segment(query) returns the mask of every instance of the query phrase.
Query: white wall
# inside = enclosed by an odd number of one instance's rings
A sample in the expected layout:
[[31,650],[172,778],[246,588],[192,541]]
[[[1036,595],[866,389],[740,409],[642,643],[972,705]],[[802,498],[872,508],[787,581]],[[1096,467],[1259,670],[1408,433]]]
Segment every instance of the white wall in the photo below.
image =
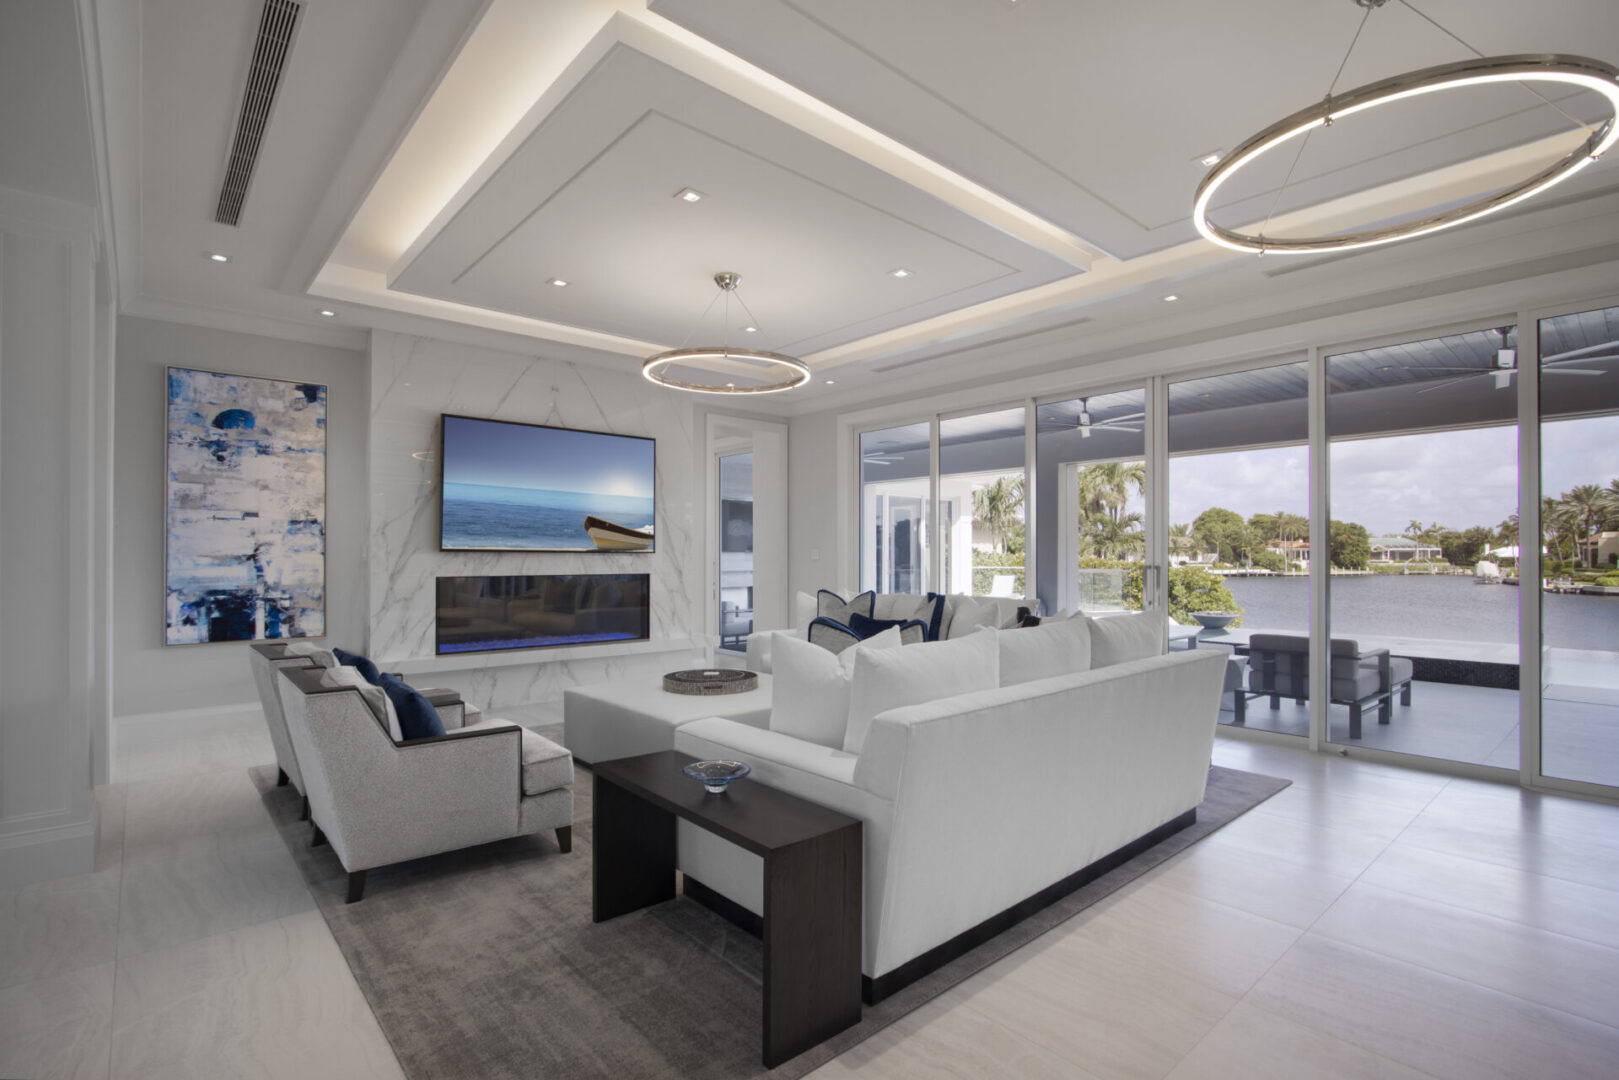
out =
[[[838,473],[839,469],[837,412],[825,412],[791,418],[789,429],[789,502],[788,589],[790,597],[800,591],[812,593],[821,588],[856,588],[858,566],[847,567],[847,580],[840,579],[839,550],[845,542],[840,531]],[[859,528],[850,514],[841,527],[851,529]]]
[[176,323],[123,316],[118,319],[116,431],[113,676],[114,713],[119,716],[257,702],[244,643],[164,645],[164,596],[166,367],[176,366],[325,384],[328,388],[327,503],[327,642],[355,646],[365,642],[367,514],[366,467],[369,388],[367,355],[360,352]]
[[[483,708],[557,704],[564,687],[682,668],[693,649],[692,633],[703,625],[699,608],[708,531],[704,528],[703,431],[694,396],[654,386],[638,375],[378,330],[373,334],[371,364],[370,500],[374,527],[370,541],[370,652],[385,668],[403,671],[416,683],[454,687]],[[440,552],[437,428],[443,412],[653,437],[656,441],[656,550],[649,554]],[[559,650],[449,658],[434,658],[435,578],[439,576],[643,572],[651,574],[651,644],[577,647]]]

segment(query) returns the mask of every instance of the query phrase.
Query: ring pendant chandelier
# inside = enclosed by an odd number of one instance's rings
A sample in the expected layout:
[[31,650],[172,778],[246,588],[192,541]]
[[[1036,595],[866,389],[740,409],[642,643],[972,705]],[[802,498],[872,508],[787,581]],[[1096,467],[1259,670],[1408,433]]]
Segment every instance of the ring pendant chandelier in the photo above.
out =
[[[1207,172],[1194,196],[1193,221],[1200,234],[1215,244],[1237,251],[1303,253],[1363,248],[1421,236],[1484,217],[1543,192],[1599,159],[1619,138],[1619,69],[1599,60],[1564,54],[1526,54],[1490,57],[1479,54],[1475,59],[1435,66],[1377,81],[1335,96],[1336,76],[1324,99],[1275,123],[1242,143]],[[1519,83],[1589,134],[1574,150],[1532,176],[1468,202],[1407,221],[1360,230],[1313,237],[1272,237],[1264,231],[1311,135],[1344,117],[1428,93],[1498,83]],[[1270,212],[1257,230],[1247,232],[1219,225],[1208,218],[1214,195],[1233,176],[1265,154],[1296,138],[1303,138],[1281,187],[1275,193]],[[1606,98],[1611,115],[1599,124],[1579,121],[1529,84],[1537,82],[1594,91]],[[1366,10],[1337,74],[1341,75],[1370,14],[1388,0],[1353,0]],[[1467,44],[1404,0],[1399,2],[1462,44]]]
[[[648,380],[671,388],[698,393],[732,395],[754,395],[783,392],[803,385],[812,376],[808,366],[796,358],[773,352],[732,347],[728,342],[730,322],[729,303],[740,281],[740,275],[732,272],[720,272],[713,278],[720,291],[704,312],[704,317],[722,295],[725,299],[725,332],[721,346],[683,347],[654,355],[642,363],[642,374]],[[757,321],[740,296],[736,295],[737,301],[749,318],[751,328],[757,330]],[[705,370],[704,365],[713,365],[712,370]]]

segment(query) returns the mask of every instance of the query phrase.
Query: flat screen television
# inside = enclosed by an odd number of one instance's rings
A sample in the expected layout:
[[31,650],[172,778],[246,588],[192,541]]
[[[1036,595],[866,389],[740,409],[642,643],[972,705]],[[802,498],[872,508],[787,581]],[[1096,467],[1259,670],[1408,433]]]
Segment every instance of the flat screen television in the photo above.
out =
[[571,574],[565,575],[469,576],[436,578],[435,651],[440,655],[591,644],[648,639],[650,626],[650,574]]
[[444,414],[441,429],[441,550],[484,551],[570,551],[649,552],[654,550],[655,441],[650,438]]

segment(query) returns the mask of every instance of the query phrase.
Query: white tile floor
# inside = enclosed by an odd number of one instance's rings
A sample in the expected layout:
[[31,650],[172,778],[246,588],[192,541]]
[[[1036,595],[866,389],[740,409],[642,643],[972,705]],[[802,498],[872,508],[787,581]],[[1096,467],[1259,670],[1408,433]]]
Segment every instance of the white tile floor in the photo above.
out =
[[[1216,762],[1294,779],[1290,789],[1069,922],[825,1066],[815,1076],[1222,1077],[1593,1077],[1619,1074],[1619,807],[1224,739],[1216,743]],[[401,1073],[244,771],[274,758],[256,714],[236,713],[197,722],[177,737],[128,740],[118,756],[121,782],[102,790],[103,846],[95,873],[0,894],[0,1077],[395,1077]]]

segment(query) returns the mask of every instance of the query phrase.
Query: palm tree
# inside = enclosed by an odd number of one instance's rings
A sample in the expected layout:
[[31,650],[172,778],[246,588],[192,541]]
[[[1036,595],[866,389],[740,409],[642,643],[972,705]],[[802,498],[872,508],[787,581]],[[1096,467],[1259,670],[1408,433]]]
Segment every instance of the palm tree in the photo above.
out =
[[1285,573],[1288,567],[1288,541],[1302,539],[1308,536],[1309,524],[1307,519],[1299,515],[1278,511],[1275,516],[1278,540],[1282,549]]
[[1595,484],[1583,484],[1564,494],[1561,501],[1572,520],[1584,562],[1588,567],[1594,564],[1596,528],[1601,522],[1607,509],[1605,493]]
[[1421,536],[1424,530],[1423,524],[1419,520],[1411,519],[1403,532],[1413,538],[1417,538]]
[[988,530],[998,552],[1004,552],[1004,539],[1014,524],[1021,519],[1025,498],[1023,477],[1002,476],[991,484],[973,489],[972,496],[974,517]]

